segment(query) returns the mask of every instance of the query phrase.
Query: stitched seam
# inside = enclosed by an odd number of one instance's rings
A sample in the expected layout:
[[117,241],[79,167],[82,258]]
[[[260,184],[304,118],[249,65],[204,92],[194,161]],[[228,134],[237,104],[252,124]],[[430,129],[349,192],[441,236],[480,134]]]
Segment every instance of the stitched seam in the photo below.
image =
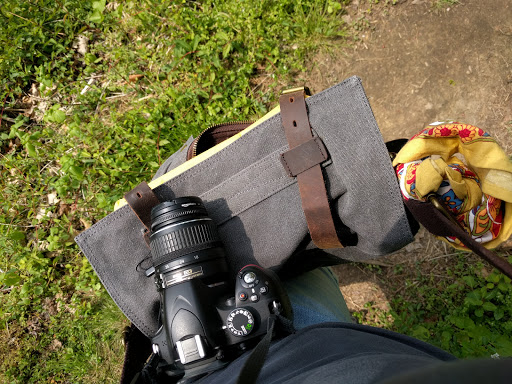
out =
[[[238,196],[246,193],[260,188],[261,186],[262,185],[258,185],[258,186],[247,189],[243,191],[237,192],[237,193],[227,197],[226,200],[229,199],[235,198]],[[280,177],[278,178],[272,179],[267,182],[266,184],[274,183],[275,182],[284,179],[288,179],[288,177]]]
[[[285,189],[291,185],[296,183],[296,180],[293,178],[280,178],[283,179],[290,180],[284,185],[280,184],[268,191],[268,193],[264,194],[262,198],[256,204],[252,203],[248,203],[237,210],[233,211],[232,215],[220,221],[219,226],[228,221],[233,217],[239,216],[243,212],[250,208],[251,208],[277,193]],[[279,178],[275,180],[280,180]]]
[[289,166],[287,160],[286,162],[285,153],[283,153],[280,155],[283,162],[284,167],[285,165],[285,169],[287,172],[289,177],[294,177],[297,175],[294,175]]
[[[113,212],[112,218],[109,218],[110,215],[106,217],[91,228],[92,232],[89,234],[85,232],[77,236],[76,240],[83,239],[82,245],[90,256],[90,260],[99,260],[93,249],[88,244],[87,240],[96,235],[99,230],[107,226],[111,221],[119,219],[127,215],[125,214],[132,211],[124,207],[117,211]],[[116,288],[115,284],[111,284],[106,280],[105,280],[98,274],[103,284],[108,291],[112,293],[112,298],[117,302],[119,307],[130,320],[134,319],[143,327],[147,334],[151,334],[151,331],[144,321],[141,320],[137,315],[129,309]],[[114,214],[119,211],[118,215]]]
[[[317,140],[313,139],[315,143],[317,146],[317,147],[323,158],[323,161],[327,160],[328,157],[326,153],[325,154]],[[316,163],[315,165],[317,165]]]
[[[250,172],[254,172],[260,169],[269,169],[266,165],[268,163],[274,163],[278,160],[276,158],[280,152],[288,146],[282,146],[282,147],[273,152],[269,154],[259,161],[248,166],[235,174],[228,177],[223,181],[219,184],[210,189],[202,194],[202,196],[206,196],[207,194],[212,193],[217,190],[224,188],[225,185],[233,182],[233,180],[240,179],[240,175],[245,176]],[[274,168],[278,168],[277,164]]]

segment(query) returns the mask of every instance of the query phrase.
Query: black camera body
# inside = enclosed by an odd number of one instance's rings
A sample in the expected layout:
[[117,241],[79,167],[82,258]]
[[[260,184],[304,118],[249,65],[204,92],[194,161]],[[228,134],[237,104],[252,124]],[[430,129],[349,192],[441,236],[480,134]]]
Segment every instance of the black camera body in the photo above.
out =
[[267,322],[272,315],[282,315],[291,320],[292,312],[288,297],[275,273],[253,264],[243,267],[236,275],[235,282],[230,281],[224,252],[214,223],[208,216],[202,201],[196,197],[184,197],[160,204],[153,209],[150,243],[155,271],[155,282],[161,296],[160,316],[162,325],[152,340],[154,352],[176,371],[186,372],[188,377],[204,373],[228,363],[260,340],[267,332]]

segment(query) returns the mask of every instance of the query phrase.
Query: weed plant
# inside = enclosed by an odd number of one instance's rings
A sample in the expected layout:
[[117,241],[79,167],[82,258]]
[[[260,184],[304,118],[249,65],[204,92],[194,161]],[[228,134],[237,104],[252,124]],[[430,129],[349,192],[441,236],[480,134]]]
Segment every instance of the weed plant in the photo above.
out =
[[[386,275],[386,280],[392,280],[394,275],[400,275],[400,286],[393,288],[402,293],[389,298],[391,310],[387,311],[373,309],[370,302],[364,310],[354,313],[358,320],[415,337],[446,350],[460,358],[488,357],[512,357],[512,286],[510,279],[489,266],[475,260],[462,252],[458,252],[455,264],[441,275],[425,272],[429,268],[423,268],[420,262],[414,271],[404,271],[398,268],[390,275]],[[512,257],[505,253],[500,256],[507,257],[512,263]],[[404,274],[406,274],[404,286]]]
[[[394,309],[391,314],[394,321],[392,329],[402,333],[406,333],[440,347],[461,358],[474,357],[512,357],[512,341],[510,337],[512,333],[512,285],[510,279],[497,271],[491,272],[480,263],[473,265],[468,265],[465,255],[460,255],[458,263],[453,270],[447,271],[447,280],[441,280],[433,276],[428,276],[412,289],[416,297],[421,299],[413,301],[400,297],[395,298],[391,304]],[[508,259],[512,263],[512,256]]]
[[167,2],[152,0],[118,2],[65,0],[5,0],[0,6],[0,128],[1,167],[0,262],[0,382],[118,382],[123,358],[121,332],[127,321],[109,298],[91,267],[73,241],[74,237],[112,211],[115,202],[141,181],[150,179],[162,162],[185,142],[187,138],[216,123],[234,120],[245,120],[262,115],[276,99],[277,90],[285,85],[295,85],[290,75],[304,69],[308,55],[320,46],[344,36],[341,20],[342,2],[313,0],[262,1],[258,0],[184,1]]

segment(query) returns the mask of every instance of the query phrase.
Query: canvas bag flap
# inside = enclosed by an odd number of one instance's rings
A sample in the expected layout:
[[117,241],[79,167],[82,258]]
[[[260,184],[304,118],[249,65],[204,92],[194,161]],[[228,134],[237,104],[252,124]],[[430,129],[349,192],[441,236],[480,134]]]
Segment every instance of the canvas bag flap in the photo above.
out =
[[[198,196],[202,198],[211,218],[216,222],[227,253],[228,263],[234,273],[248,263],[257,262],[264,267],[275,267],[278,271],[292,255],[303,250],[315,248],[309,237],[296,179],[288,176],[279,159],[280,155],[289,149],[281,123],[280,115],[277,114],[265,120],[221,150],[154,189],[155,194],[162,201],[183,196]],[[338,249],[325,250],[327,254],[347,260],[359,261],[390,253],[408,244],[413,238],[390,159],[359,78],[353,77],[306,100],[310,123],[314,133],[322,139],[330,155],[330,160],[323,165],[327,188],[334,216],[350,229],[353,245]],[[159,301],[153,278],[147,278],[139,266],[149,259],[150,251],[142,236],[143,225],[126,204],[76,237],[76,241],[96,271],[110,295],[125,314],[145,335],[152,336],[157,330]],[[180,150],[165,162],[157,176],[185,162],[186,150]]]

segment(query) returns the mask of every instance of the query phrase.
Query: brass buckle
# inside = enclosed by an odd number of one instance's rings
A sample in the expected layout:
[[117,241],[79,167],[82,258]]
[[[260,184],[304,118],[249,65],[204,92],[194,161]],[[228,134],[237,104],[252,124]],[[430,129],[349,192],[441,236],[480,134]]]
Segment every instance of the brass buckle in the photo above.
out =
[[303,91],[307,96],[311,96],[311,92],[309,88],[305,86],[301,87],[300,87],[289,89],[282,91],[282,95],[283,95],[296,92],[299,91]]

